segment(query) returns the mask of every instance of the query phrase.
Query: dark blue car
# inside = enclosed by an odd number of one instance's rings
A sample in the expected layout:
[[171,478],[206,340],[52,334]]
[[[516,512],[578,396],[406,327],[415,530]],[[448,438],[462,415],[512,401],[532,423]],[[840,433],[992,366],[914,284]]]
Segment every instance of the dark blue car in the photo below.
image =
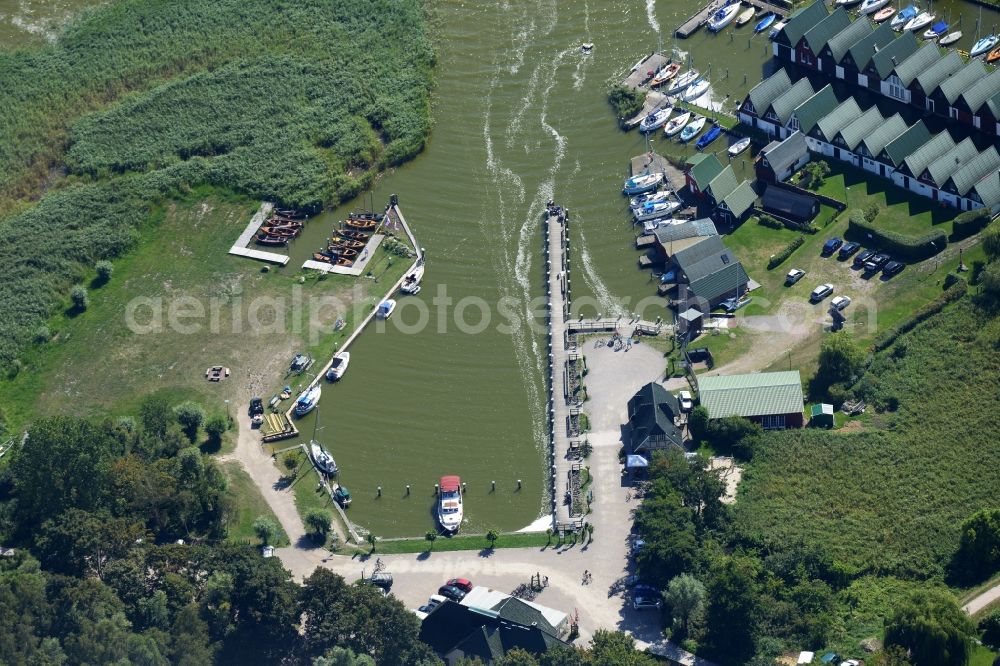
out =
[[839,238],[831,238],[824,243],[822,251],[822,256],[830,256],[836,251],[843,245],[843,241]]

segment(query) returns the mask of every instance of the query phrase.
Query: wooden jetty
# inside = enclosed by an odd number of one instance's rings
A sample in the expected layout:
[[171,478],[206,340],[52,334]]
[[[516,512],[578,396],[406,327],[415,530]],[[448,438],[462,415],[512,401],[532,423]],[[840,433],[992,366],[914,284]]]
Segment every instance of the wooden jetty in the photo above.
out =
[[663,173],[669,188],[676,192],[684,186],[685,180],[683,172],[672,164],[664,157],[651,151],[634,157],[630,161],[630,175],[633,176],[645,173]]
[[[690,17],[676,28],[675,35],[680,38],[685,39],[689,37],[708,22],[713,13],[726,4],[725,0],[712,0],[710,3]],[[767,2],[763,0],[743,0],[742,4],[756,8],[760,14],[771,12],[776,14],[783,18],[787,16],[790,10],[790,3],[780,2]]]
[[667,57],[656,52],[652,52],[634,65],[630,71],[621,82],[621,86],[633,89],[640,89],[652,78],[653,74],[665,65],[668,61]]
[[260,227],[274,208],[273,203],[263,202],[258,211],[252,218],[243,232],[229,251],[230,255],[240,256],[283,266],[288,263],[290,257],[280,254],[253,249],[248,247]]
[[626,129],[631,129],[639,125],[642,119],[654,111],[665,107],[669,103],[669,99],[665,94],[655,91],[651,91],[647,93],[642,109],[638,114],[631,118],[623,121],[623,127]]

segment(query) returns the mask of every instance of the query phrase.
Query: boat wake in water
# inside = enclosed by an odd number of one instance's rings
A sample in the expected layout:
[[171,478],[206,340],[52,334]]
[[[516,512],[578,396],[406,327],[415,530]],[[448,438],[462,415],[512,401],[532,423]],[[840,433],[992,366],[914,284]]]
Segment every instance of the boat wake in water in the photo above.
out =
[[660,27],[655,16],[655,0],[646,0],[645,4],[647,19],[650,26],[655,33],[660,33]]

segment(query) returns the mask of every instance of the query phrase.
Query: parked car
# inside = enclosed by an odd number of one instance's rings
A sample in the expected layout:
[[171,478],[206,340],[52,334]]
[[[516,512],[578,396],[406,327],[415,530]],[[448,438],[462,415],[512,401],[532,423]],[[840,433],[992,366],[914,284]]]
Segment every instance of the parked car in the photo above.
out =
[[872,249],[865,249],[855,256],[853,262],[853,266],[856,268],[862,268],[869,259],[876,254],[876,250]]
[[838,310],[842,310],[849,306],[852,302],[849,296],[837,296],[832,299],[831,303],[831,307]]
[[882,269],[883,276],[889,278],[901,272],[905,266],[902,262],[894,261],[889,261]]
[[789,286],[796,284],[799,281],[806,275],[806,271],[797,268],[793,268],[787,273],[786,278],[786,285]]
[[861,246],[858,242],[848,242],[841,247],[838,253],[838,258],[844,261],[860,250]]
[[445,585],[452,586],[458,588],[467,593],[472,591],[473,585],[471,581],[467,579],[463,578],[453,578],[448,581]]
[[821,301],[833,293],[834,289],[833,285],[828,283],[820,285],[813,290],[810,295],[810,301],[816,303]]
[[637,585],[633,591],[633,608],[636,610],[642,610],[659,609],[662,605],[661,595],[656,589],[646,585]]
[[691,393],[688,391],[684,390],[679,392],[679,399],[680,407],[683,412],[690,412],[693,408],[693,399]]
[[439,595],[432,595],[429,599],[427,604],[422,606],[418,609],[420,612],[428,614],[446,601],[446,597]]
[[864,272],[867,274],[873,275],[881,270],[891,259],[888,254],[877,253],[870,258],[864,265]]
[[831,238],[826,241],[823,246],[822,251],[822,256],[830,256],[835,252],[843,245],[843,241],[839,238]]
[[631,544],[631,552],[636,555],[642,548],[645,544],[644,540],[639,538],[635,538]]
[[448,585],[443,585],[438,589],[438,594],[451,600],[459,603],[466,595],[466,592],[456,586]]

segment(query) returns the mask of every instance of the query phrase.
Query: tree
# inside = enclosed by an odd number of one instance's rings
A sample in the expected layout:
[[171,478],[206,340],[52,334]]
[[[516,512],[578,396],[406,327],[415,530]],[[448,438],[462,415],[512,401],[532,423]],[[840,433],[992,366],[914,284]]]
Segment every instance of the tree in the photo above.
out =
[[995,260],[1000,259],[1000,224],[990,224],[981,235],[983,243],[983,247],[990,260]]
[[691,618],[701,611],[704,605],[706,592],[703,584],[692,575],[685,573],[671,579],[664,593],[664,598],[675,621],[679,621],[683,632],[687,633]]
[[908,657],[906,651],[898,646],[891,646],[874,654],[871,658],[866,660],[866,665],[873,666],[913,666]]
[[279,526],[272,520],[265,516],[258,516],[253,523],[252,528],[254,532],[263,545],[268,545],[272,542],[279,532]]
[[112,277],[114,268],[112,262],[105,260],[97,262],[95,266],[97,277],[97,283],[103,285],[110,281],[111,277]]
[[489,548],[494,550],[496,541],[499,539],[500,534],[499,530],[495,528],[491,528],[486,534],[486,538],[489,543]]
[[706,407],[702,405],[698,405],[691,412],[689,416],[688,425],[692,438],[696,442],[700,442],[706,440],[708,436],[709,422],[709,413]]
[[283,462],[284,467],[288,470],[289,476],[294,479],[297,475],[297,471],[300,463],[299,457],[297,453],[293,451],[284,455]]
[[205,425],[205,432],[209,442],[214,447],[218,447],[221,443],[222,436],[228,429],[228,423],[226,418],[220,415],[216,415],[208,419]]
[[429,542],[428,550],[433,550],[433,546],[435,541],[438,537],[438,533],[434,530],[428,530],[425,534],[425,540]]
[[201,406],[191,401],[186,401],[174,408],[176,415],[177,421],[190,441],[194,442],[196,440],[198,431],[205,419],[205,412]]
[[141,403],[139,410],[139,417],[143,427],[147,434],[162,439],[166,436],[168,429],[175,419],[174,412],[166,401],[154,396],[150,396]]
[[994,648],[1000,648],[1000,608],[985,617],[979,623],[978,627],[982,635],[982,642]]
[[318,657],[313,660],[313,666],[376,666],[374,661],[369,655],[357,655],[350,649],[338,646],[332,648],[322,656]]
[[494,662],[496,666],[539,666],[539,662],[533,654],[521,648],[514,648],[509,650],[498,660]]
[[694,520],[694,511],[684,505],[680,493],[672,489],[654,491],[653,496],[647,496],[635,514],[635,525],[646,544],[635,555],[638,573],[658,586],[665,586],[669,580],[691,568],[698,558],[698,542]]
[[332,517],[329,512],[319,509],[311,509],[305,514],[304,521],[307,527],[313,534],[317,541],[324,542],[332,526]]
[[591,642],[590,661],[594,666],[654,666],[659,663],[652,657],[643,652],[638,651],[635,647],[635,641],[633,637],[622,632],[599,629],[595,631]]
[[955,556],[955,564],[965,579],[970,581],[986,576],[1000,567],[1000,509],[983,509],[975,513],[963,522],[959,549]]
[[714,655],[725,655],[729,660],[744,661],[754,653],[754,639],[753,630],[756,625],[760,594],[757,580],[758,562],[746,557],[724,556],[714,563],[706,587],[708,602],[706,608],[707,646]]
[[826,161],[820,160],[806,165],[803,170],[805,186],[809,189],[815,190],[822,186],[826,176],[830,174],[830,168]]
[[951,594],[940,589],[922,589],[916,591],[898,605],[890,619],[886,621],[885,646],[898,646],[908,651],[914,666],[961,666],[967,663],[971,648],[970,638],[975,631],[970,619],[958,606]]
[[89,298],[86,288],[81,285],[76,285],[71,289],[70,296],[73,309],[78,312],[85,311],[89,305]]
[[376,548],[377,536],[373,533],[368,533],[366,537],[367,542],[370,544],[370,552],[374,552]]
[[849,386],[862,371],[865,359],[865,352],[845,330],[825,336],[822,343],[819,358],[819,365],[815,378],[814,393],[825,393],[826,389],[832,385],[840,382]]

